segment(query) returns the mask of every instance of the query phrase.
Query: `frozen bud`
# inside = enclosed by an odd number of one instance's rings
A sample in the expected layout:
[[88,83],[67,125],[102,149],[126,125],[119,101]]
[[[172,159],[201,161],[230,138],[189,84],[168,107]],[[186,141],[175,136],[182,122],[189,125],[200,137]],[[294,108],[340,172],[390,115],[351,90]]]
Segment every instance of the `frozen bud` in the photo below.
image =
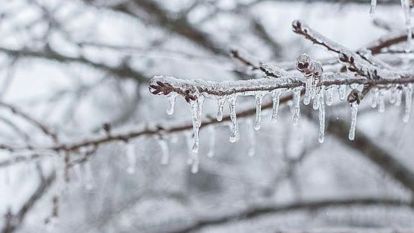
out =
[[355,103],[360,104],[361,100],[362,100],[362,96],[361,92],[355,89],[353,89],[348,96],[347,101],[350,103],[352,103],[357,102]]
[[298,20],[294,20],[292,23],[293,30],[296,32],[300,31],[302,27],[302,23]]
[[321,63],[319,62],[313,62],[312,65],[312,72],[314,76],[319,77],[321,76],[323,72],[323,68]]
[[297,59],[297,69],[302,72],[307,76],[309,76],[311,75],[310,68],[309,70],[312,60],[311,62],[311,58],[306,54],[301,54]]

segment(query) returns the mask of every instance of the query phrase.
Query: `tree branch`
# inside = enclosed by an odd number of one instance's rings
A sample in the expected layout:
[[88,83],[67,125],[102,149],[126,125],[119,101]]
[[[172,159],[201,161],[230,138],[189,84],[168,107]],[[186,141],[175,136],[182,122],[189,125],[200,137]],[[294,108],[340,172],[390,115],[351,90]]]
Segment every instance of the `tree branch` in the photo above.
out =
[[195,223],[181,229],[169,231],[169,233],[188,233],[197,231],[207,227],[217,226],[230,223],[237,221],[248,220],[271,214],[277,214],[294,211],[315,211],[326,208],[335,208],[364,207],[364,208],[372,206],[395,207],[408,207],[412,208],[413,203],[409,201],[405,201],[397,199],[375,198],[351,198],[347,199],[336,199],[316,201],[306,201],[289,204],[271,205],[252,207],[238,213],[225,215],[221,215],[217,217],[213,217],[208,219],[196,220]]

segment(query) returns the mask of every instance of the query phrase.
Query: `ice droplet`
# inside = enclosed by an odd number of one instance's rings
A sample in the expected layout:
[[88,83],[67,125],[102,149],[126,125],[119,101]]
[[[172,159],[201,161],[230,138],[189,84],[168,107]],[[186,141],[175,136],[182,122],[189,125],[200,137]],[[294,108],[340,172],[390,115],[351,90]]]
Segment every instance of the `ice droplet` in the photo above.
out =
[[351,103],[351,125],[349,133],[349,140],[353,141],[355,138],[355,133],[357,120],[358,108],[358,104],[355,100],[355,102]]
[[169,107],[166,112],[168,115],[172,115],[174,114],[175,106],[176,99],[177,95],[176,93],[173,93],[168,96],[169,103]]
[[301,91],[302,87],[298,87],[293,89],[293,125],[297,125],[300,117],[300,103]]
[[126,147],[126,153],[128,165],[127,168],[127,173],[132,174],[136,173],[135,172],[136,166],[136,151],[135,144],[133,143],[128,143]]
[[405,102],[405,111],[404,113],[403,122],[407,123],[409,121],[410,117],[410,115],[412,107],[412,97],[413,91],[412,84],[408,84],[405,88],[404,86]]
[[254,128],[256,130],[260,130],[261,126],[261,113],[262,103],[263,95],[261,94],[257,94],[255,98],[256,106],[256,112]]
[[239,132],[237,120],[236,111],[237,96],[233,96],[230,98],[229,105],[230,110],[231,126],[231,135],[229,141],[232,143],[234,143],[238,141],[239,139]]
[[280,101],[280,97],[281,91],[279,90],[276,90],[272,91],[272,100],[273,104],[272,109],[272,120],[273,120],[277,121],[278,117],[278,113]]

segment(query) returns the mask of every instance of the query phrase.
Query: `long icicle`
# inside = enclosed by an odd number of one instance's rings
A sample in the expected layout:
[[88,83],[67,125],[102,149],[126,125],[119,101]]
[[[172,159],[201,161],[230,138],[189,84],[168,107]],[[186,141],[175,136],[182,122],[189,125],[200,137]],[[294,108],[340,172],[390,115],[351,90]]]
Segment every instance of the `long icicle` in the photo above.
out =
[[322,143],[324,142],[325,134],[325,110],[324,91],[324,86],[321,86],[319,96],[319,131],[318,140],[321,144]]
[[300,117],[300,103],[301,89],[303,88],[299,87],[298,88],[294,88],[293,91],[293,125],[297,125]]
[[231,143],[235,143],[236,142],[239,140],[239,132],[237,120],[236,110],[237,96],[234,96],[230,98],[229,105],[230,110],[231,126],[231,135],[229,140]]
[[261,94],[257,94],[255,98],[256,104],[256,112],[254,128],[256,130],[260,130],[261,126],[261,118],[262,120],[261,113],[262,103],[263,95]]
[[410,117],[410,115],[412,107],[412,99],[413,89],[411,84],[407,85],[409,86],[404,87],[405,101],[405,110],[403,120],[403,122],[407,123],[409,121]]
[[192,113],[193,129],[193,145],[192,150],[194,153],[198,153],[199,147],[199,130],[201,126],[201,122],[202,108],[204,100],[204,98],[201,94],[195,101],[191,102]]
[[278,117],[278,113],[280,101],[280,97],[281,91],[277,89],[277,90],[272,91],[272,100],[273,104],[272,109],[272,120],[273,120],[277,121]]
[[355,135],[357,119],[358,109],[358,104],[356,100],[355,102],[351,103],[351,125],[349,133],[349,140],[353,141],[355,139]]

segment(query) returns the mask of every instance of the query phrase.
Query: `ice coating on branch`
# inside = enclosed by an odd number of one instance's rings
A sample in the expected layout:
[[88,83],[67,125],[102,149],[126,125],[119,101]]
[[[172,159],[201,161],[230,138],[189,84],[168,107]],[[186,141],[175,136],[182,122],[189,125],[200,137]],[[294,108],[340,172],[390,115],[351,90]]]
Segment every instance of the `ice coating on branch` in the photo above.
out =
[[256,110],[255,122],[254,127],[255,130],[260,130],[261,126],[261,112],[262,104],[263,94],[259,93],[257,93],[255,98]]
[[204,97],[201,95],[199,95],[195,101],[191,101],[190,105],[191,105],[192,114],[193,130],[193,143],[192,150],[194,153],[198,153],[199,147],[199,130],[201,126],[202,106],[203,108]]
[[249,126],[247,130],[248,130],[248,136],[249,144],[248,155],[249,157],[253,157],[255,155],[256,151],[256,132],[252,129],[253,123],[250,119],[248,122],[248,126]]
[[322,143],[324,142],[325,132],[325,110],[324,93],[325,89],[324,86],[321,86],[320,90],[317,97],[319,99],[318,103],[319,107],[319,131],[318,140],[321,144]]
[[377,4],[377,0],[371,0],[370,15],[373,17],[374,16]]
[[278,113],[280,101],[280,98],[281,90],[276,90],[272,91],[272,120],[273,120],[277,121],[278,117]]
[[215,127],[213,126],[212,126],[208,127],[208,129],[210,138],[209,145],[209,149],[207,155],[210,158],[214,157],[215,153],[216,136]]
[[134,143],[128,143],[126,147],[126,153],[128,166],[127,167],[127,171],[129,174],[133,174],[135,173],[136,165],[136,148]]
[[412,97],[413,91],[412,84],[410,84],[405,87],[404,86],[405,102],[405,109],[404,113],[403,122],[407,123],[409,121],[412,107]]
[[358,105],[357,101],[351,103],[351,126],[349,132],[349,137],[348,135],[349,140],[353,141],[355,139],[355,135],[357,119],[358,109]]
[[167,143],[166,139],[162,139],[158,140],[160,147],[162,155],[161,162],[162,165],[167,165],[169,162],[170,156],[168,142]]
[[169,106],[166,112],[168,115],[172,115],[174,114],[175,106],[176,99],[177,95],[176,93],[171,93],[168,97],[169,102]]
[[217,121],[222,121],[223,117],[223,111],[224,105],[226,101],[227,100],[223,97],[219,97],[217,100],[218,109],[217,112]]
[[297,125],[300,117],[300,100],[302,87],[298,87],[293,89],[293,124],[296,125]]
[[237,120],[236,111],[237,96],[231,96],[229,102],[230,117],[231,121],[231,135],[229,141],[232,143],[234,143],[238,141],[239,139],[239,132]]

